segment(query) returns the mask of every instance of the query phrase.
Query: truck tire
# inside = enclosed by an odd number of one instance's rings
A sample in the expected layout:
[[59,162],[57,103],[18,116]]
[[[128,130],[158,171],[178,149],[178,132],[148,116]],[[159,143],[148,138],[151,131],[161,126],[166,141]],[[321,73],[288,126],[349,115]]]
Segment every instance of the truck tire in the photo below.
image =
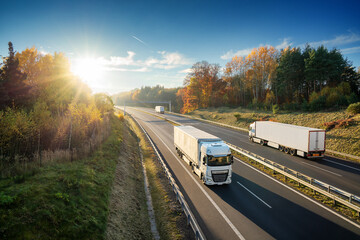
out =
[[297,152],[296,149],[290,149],[290,155],[294,156],[294,154],[295,156]]
[[284,147],[281,145],[279,145],[279,151],[283,152],[284,151]]
[[249,140],[252,142],[254,142],[253,137],[249,137]]
[[260,145],[264,146],[265,145],[265,141],[264,140],[260,140]]
[[285,147],[284,150],[284,152],[288,154],[290,150],[288,147]]

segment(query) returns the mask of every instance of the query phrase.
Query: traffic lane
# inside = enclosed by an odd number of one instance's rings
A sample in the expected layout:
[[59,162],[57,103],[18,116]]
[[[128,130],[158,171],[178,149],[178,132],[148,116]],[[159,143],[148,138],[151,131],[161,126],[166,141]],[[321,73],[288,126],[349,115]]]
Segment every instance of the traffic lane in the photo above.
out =
[[[234,208],[246,216],[264,230],[273,236],[278,239],[286,239],[293,238],[297,239],[312,238],[319,238],[338,239],[347,236],[343,239],[353,239],[360,234],[359,226],[354,226],[344,219],[334,215],[332,211],[324,208],[305,198],[301,195],[291,190],[266,176],[262,174],[254,174],[254,170],[237,160],[233,165],[234,169],[233,184],[239,182],[251,191],[256,195],[251,202],[245,201],[241,195],[234,197],[237,192],[229,195],[225,189],[219,188],[213,190],[225,199],[228,203],[234,204]],[[263,203],[262,214],[257,212],[258,204]],[[251,197],[250,193],[245,194]],[[266,207],[268,204],[272,208]]]
[[[290,198],[288,193],[284,193],[284,187],[279,188],[279,184],[275,182],[269,183],[269,180],[261,176],[255,182],[253,173],[245,179],[243,176],[252,172],[243,168],[237,168],[238,164],[234,163],[234,176],[233,183],[229,186],[212,187],[208,188],[210,190],[209,195],[212,192],[216,193],[223,201],[223,203],[213,195],[213,198],[225,209],[229,209],[229,205],[236,210],[227,213],[231,218],[235,218],[233,222],[239,221],[236,217],[237,212],[244,216],[271,235],[278,239],[283,239],[289,236],[297,236],[299,239],[304,237],[303,233],[311,233],[311,236],[321,236],[328,235],[328,237],[341,235],[343,236],[354,237],[354,233],[350,231],[351,226],[343,220],[324,209],[320,208],[297,194],[290,192]],[[270,205],[274,206],[273,210],[270,209],[261,202],[256,199],[250,194],[237,186],[236,182],[241,182],[258,195],[265,198]],[[315,229],[313,222],[308,219],[315,219],[319,226]],[[248,236],[245,228],[240,231]],[[167,131],[172,135],[173,131],[171,128]],[[167,137],[169,142],[173,141],[172,137]],[[307,231],[296,232],[300,228]],[[334,232],[325,230],[330,227]],[[282,226],[286,226],[289,231],[285,230]],[[220,194],[216,191],[226,191]],[[291,216],[299,216],[295,219]],[[155,131],[160,131],[163,129],[158,129]],[[265,186],[260,186],[260,184],[265,184]],[[241,230],[241,225],[237,227]],[[269,191],[269,185],[272,185]],[[290,214],[290,218],[286,217]],[[319,228],[321,230],[319,235]]]
[[[262,156],[268,159],[295,170],[343,190],[359,196],[360,194],[360,170],[350,168],[336,164],[327,161],[328,157],[322,160],[317,159],[317,160],[306,159],[296,156],[292,156],[279,151],[271,147],[261,146],[257,143],[253,143],[248,140],[248,136],[238,131],[227,128],[205,123],[195,120],[186,121],[186,125],[191,125],[215,135],[230,143]],[[168,118],[185,124],[181,119],[182,117],[166,114]]]
[[[134,112],[133,115],[145,129],[156,144],[178,184],[191,210],[194,214],[203,232],[208,239],[236,239],[238,238],[234,232],[224,220],[220,213],[216,211],[210,201],[200,192],[198,187],[194,182],[192,178],[187,176],[188,174],[180,164],[178,160],[174,156],[173,152],[169,151],[168,147],[163,144],[154,133],[153,126],[159,126],[161,130],[167,129],[168,132],[173,126],[165,122],[161,123],[155,119],[149,119],[148,115],[144,115]],[[167,141],[168,133],[156,130],[157,134],[163,138],[163,141]],[[267,234],[262,234],[263,239],[269,238]],[[261,229],[257,229],[253,232],[261,231]],[[150,123],[152,126],[148,127]]]

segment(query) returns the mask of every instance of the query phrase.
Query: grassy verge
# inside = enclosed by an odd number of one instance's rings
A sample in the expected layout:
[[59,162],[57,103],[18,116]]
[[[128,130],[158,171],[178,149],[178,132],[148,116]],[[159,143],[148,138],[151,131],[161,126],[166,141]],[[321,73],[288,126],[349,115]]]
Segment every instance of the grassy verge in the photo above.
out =
[[299,183],[294,180],[290,179],[279,173],[275,172],[271,169],[251,159],[240,154],[235,151],[232,151],[233,155],[252,166],[258,169],[267,174],[291,187],[296,190],[301,192],[321,203],[331,208],[345,216],[359,223],[360,223],[360,219],[357,212],[340,203],[336,202],[332,199],[326,196],[319,193],[315,192],[311,189]]
[[[117,118],[111,118],[112,132],[108,138],[91,157],[71,162],[55,163],[41,168],[31,176],[24,178],[16,178],[0,180],[0,233],[1,239],[103,239],[106,231],[109,207],[109,199],[115,172],[123,140],[124,123]],[[141,223],[144,219],[137,220],[132,224],[140,224],[140,227],[134,229],[140,232],[146,231]],[[142,210],[139,206],[130,212],[136,212]],[[133,171],[127,169],[123,171]],[[134,194],[133,198],[138,197]]]
[[144,158],[144,162],[146,169],[149,182],[157,226],[161,239],[188,239],[195,237],[186,223],[186,218],[182,211],[181,207],[176,200],[175,194],[174,194],[159,162],[150,144],[147,140],[145,135],[131,117],[126,116],[126,119],[133,130],[139,138],[140,144]]
[[288,113],[284,112],[275,114],[269,111],[264,111],[252,110],[241,108],[235,108],[222,107],[216,108],[200,109],[190,113],[189,115],[226,124],[244,128],[248,128],[249,124],[256,120],[265,119],[271,119],[279,122],[323,129],[325,128],[324,123],[350,118],[354,120],[350,126],[346,126],[339,128],[334,128],[328,131],[327,134],[326,147],[329,149],[340,152],[351,154],[356,156],[360,156],[360,114],[351,117],[346,111],[306,113],[298,112]]

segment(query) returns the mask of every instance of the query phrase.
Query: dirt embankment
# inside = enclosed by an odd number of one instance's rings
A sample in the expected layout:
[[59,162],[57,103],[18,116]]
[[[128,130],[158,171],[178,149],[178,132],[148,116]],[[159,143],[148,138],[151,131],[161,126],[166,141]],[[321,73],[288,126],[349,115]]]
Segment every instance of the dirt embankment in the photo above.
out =
[[[150,226],[150,222],[146,202],[146,196],[144,190],[144,181],[137,137],[128,127],[124,127],[123,138],[120,155],[118,161],[109,204],[109,210],[108,223],[106,233],[106,239],[153,239]],[[143,150],[144,154],[144,159],[148,174],[157,227],[160,234],[161,239],[194,239],[194,235],[190,227],[187,226],[186,218],[171,188],[159,162],[154,154],[149,152],[149,149]],[[155,171],[148,171],[150,166]]]

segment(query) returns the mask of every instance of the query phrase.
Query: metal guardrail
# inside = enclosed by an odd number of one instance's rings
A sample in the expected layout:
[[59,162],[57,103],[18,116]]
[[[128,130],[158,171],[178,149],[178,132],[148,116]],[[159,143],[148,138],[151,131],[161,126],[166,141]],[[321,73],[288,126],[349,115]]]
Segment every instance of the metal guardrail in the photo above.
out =
[[[243,128],[237,127],[226,124],[221,123],[209,120],[199,118],[182,114],[171,112],[165,112],[169,114],[170,114],[184,117],[210,123],[213,124],[223,126],[225,127],[234,129],[248,132],[250,130]],[[353,159],[360,160],[360,157],[354,155],[348,154],[327,149],[326,148],[325,153],[330,153],[328,154],[333,155],[335,154],[343,157],[346,159]]]
[[332,199],[336,202],[338,202],[356,211],[359,216],[360,208],[360,197],[340,189],[308,176],[297,171],[291,169],[260,156],[243,149],[234,145],[227,143],[231,149],[245,156],[250,158],[263,165],[275,171],[308,187]]
[[233,126],[226,124],[221,123],[212,121],[210,120],[203,119],[195,117],[182,114],[180,114],[172,112],[165,112],[169,114],[176,115],[189,118],[192,119],[193,119],[214,124],[222,126],[229,128],[235,129],[237,130],[244,131],[248,132],[249,130],[245,128],[242,128]]
[[188,205],[184,197],[174,179],[172,175],[161,156],[151,138],[146,131],[139,123],[138,121],[129,114],[132,118],[134,120],[144,133],[149,141],[157,156],[165,172],[170,184],[172,187],[177,199],[181,205],[182,208],[186,216],[188,225],[190,225],[195,234],[195,239],[204,240],[206,239],[202,232],[200,227],[197,222]]
[[[326,196],[334,200],[334,202],[338,202],[358,212],[358,216],[360,216],[360,197],[340,189],[308,176],[302,173],[286,167],[256,154],[241,148],[230,143],[226,142],[227,145],[232,149],[245,156],[250,158],[263,165],[275,171],[308,187],[313,190]],[[163,116],[156,114],[159,117],[175,123],[181,125],[181,124],[171,119],[167,119]],[[183,115],[181,114],[174,114],[177,115]],[[154,115],[153,113],[148,113]]]

